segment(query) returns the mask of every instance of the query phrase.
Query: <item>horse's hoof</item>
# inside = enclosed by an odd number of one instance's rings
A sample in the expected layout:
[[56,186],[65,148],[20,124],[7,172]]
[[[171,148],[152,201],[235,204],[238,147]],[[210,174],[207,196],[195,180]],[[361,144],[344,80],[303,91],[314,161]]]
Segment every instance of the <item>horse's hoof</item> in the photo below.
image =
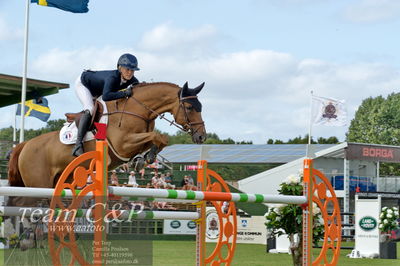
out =
[[144,168],[145,162],[144,158],[140,156],[139,157],[135,157],[132,161],[132,166],[134,170],[138,172],[139,171]]

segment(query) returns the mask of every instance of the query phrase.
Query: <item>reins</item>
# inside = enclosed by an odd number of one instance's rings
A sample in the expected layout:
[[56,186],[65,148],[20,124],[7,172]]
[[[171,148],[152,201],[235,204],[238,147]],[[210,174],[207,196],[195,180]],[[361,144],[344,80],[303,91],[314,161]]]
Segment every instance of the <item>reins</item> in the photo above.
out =
[[[182,126],[178,124],[173,120],[171,120],[165,117],[165,114],[161,114],[157,112],[133,96],[131,96],[132,99],[142,106],[152,114],[156,115],[156,117],[167,121],[169,124],[174,126],[181,130],[186,132],[190,131],[191,135],[197,132],[198,129],[194,131],[192,126],[199,125],[204,125],[204,121],[196,122],[191,122],[188,114],[184,104],[185,100],[197,98],[197,96],[180,97],[179,100],[180,107],[178,109],[178,114],[181,108],[184,110],[184,114],[186,125]],[[125,111],[125,107],[128,100],[126,97],[125,99],[122,111],[118,109],[117,100],[115,103],[115,107],[116,111],[105,113],[102,115],[110,115],[118,113],[121,113],[119,124],[119,128],[121,125],[122,118],[123,114],[131,115],[139,118],[143,120],[149,125],[152,119],[148,119],[141,115],[131,112]]]

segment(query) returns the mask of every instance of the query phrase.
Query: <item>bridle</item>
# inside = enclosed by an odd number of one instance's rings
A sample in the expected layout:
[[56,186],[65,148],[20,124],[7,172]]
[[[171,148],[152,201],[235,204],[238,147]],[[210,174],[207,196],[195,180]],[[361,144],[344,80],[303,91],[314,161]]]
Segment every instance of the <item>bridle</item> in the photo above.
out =
[[177,117],[181,108],[182,109],[184,110],[185,123],[183,126],[185,132],[189,132],[192,137],[198,131],[200,127],[199,127],[195,130],[194,131],[194,126],[199,125],[204,125],[204,121],[203,120],[198,122],[191,122],[186,108],[184,104],[187,100],[192,99],[196,99],[199,97],[195,96],[190,96],[182,97],[182,94],[180,94],[179,101],[180,106],[179,107],[176,115],[175,116]]
[[[184,111],[185,124],[182,126],[175,121],[165,118],[165,114],[161,114],[157,112],[136,98],[132,94],[131,98],[147,110],[153,114],[158,118],[165,120],[170,123],[170,127],[172,125],[185,132],[188,132],[192,137],[198,131],[200,127],[194,130],[194,126],[199,125],[204,125],[204,121],[196,122],[191,122],[187,111],[185,107],[184,103],[191,99],[197,99],[197,96],[189,96],[183,97],[182,94],[182,89],[179,95],[179,107],[177,113],[173,116],[177,117],[181,109],[185,110]],[[125,114],[131,115],[143,119],[146,123],[149,128],[150,122],[154,119],[148,119],[138,114],[131,112],[125,111],[125,107],[128,100],[126,97],[123,106],[123,110],[118,110],[117,101],[115,101],[115,107],[116,111],[109,112],[102,115],[111,115],[117,113],[121,113],[121,117],[120,119],[119,126],[121,125],[122,115]]]

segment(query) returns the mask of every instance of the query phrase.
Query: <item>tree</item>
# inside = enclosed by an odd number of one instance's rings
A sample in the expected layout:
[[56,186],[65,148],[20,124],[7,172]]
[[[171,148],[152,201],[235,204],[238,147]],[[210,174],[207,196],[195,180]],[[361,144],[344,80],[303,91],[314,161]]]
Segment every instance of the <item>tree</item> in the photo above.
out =
[[[276,139],[278,140],[268,139],[267,144],[308,144],[308,134],[307,134],[302,137],[299,134],[299,136],[292,139],[290,139],[286,142],[283,141],[278,139]],[[311,139],[311,144],[338,144],[339,142],[338,138],[334,136],[332,136],[328,138],[319,137],[315,142],[312,137]]]
[[[369,143],[373,144],[400,145],[400,93],[392,93],[385,99],[384,97],[380,96],[374,98],[370,97],[364,100],[363,101],[356,112],[354,118],[351,122],[346,138],[347,142]],[[382,175],[399,175],[400,171],[398,164],[388,163],[382,163],[380,166],[380,171]]]
[[334,136],[332,136],[328,138],[327,139],[322,137],[318,138],[317,141],[318,144],[338,144],[339,142],[338,138]]

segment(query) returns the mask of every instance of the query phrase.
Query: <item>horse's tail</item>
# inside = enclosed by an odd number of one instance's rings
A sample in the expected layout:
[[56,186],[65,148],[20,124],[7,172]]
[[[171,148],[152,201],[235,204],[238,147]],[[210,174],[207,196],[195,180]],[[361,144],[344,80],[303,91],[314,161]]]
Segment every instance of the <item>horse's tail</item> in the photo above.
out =
[[10,159],[8,165],[8,175],[9,185],[12,186],[23,187],[25,186],[20,172],[18,166],[18,162],[20,154],[24,146],[27,142],[23,142],[23,143],[18,144],[12,151]]

